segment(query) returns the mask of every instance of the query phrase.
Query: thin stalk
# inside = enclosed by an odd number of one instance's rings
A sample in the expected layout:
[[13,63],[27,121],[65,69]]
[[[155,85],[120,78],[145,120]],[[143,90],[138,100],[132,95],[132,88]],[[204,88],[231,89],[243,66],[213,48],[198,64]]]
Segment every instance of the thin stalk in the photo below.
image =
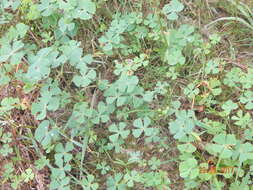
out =
[[237,21],[244,25],[250,29],[253,30],[253,25],[250,24],[243,19],[235,17],[224,17],[217,19],[206,25],[203,27],[206,29],[212,25],[218,22],[223,21]]

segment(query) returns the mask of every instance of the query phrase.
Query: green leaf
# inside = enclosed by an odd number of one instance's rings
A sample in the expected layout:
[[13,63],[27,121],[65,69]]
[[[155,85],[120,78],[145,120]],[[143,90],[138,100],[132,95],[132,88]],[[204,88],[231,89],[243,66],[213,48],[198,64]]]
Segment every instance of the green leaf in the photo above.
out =
[[231,119],[236,121],[235,124],[240,127],[242,128],[246,128],[246,127],[251,125],[252,123],[252,119],[249,113],[248,112],[244,115],[243,116],[243,112],[244,111],[240,110],[237,112],[237,116],[232,116],[232,118]]
[[241,163],[249,159],[251,159],[252,161],[253,157],[253,145],[247,142],[248,143],[240,144],[239,144],[235,152],[235,157],[239,157],[239,159],[240,163]]
[[60,97],[61,91],[58,86],[58,84],[57,82],[53,82],[51,81],[53,80],[49,79],[47,84],[41,88],[41,96],[38,101],[39,102],[33,102],[32,105],[31,111],[33,115],[35,115],[37,120],[42,120],[46,117],[47,111],[55,111],[59,108],[60,104]]
[[3,144],[0,149],[0,155],[5,156],[3,157],[9,156],[7,155],[13,153],[13,148],[8,144]]
[[42,12],[41,15],[46,17],[49,16],[56,10],[57,6],[54,2],[53,4],[53,1],[49,0],[41,0],[39,5],[37,5],[37,7],[38,11]]
[[86,178],[82,179],[81,184],[83,188],[83,189],[88,190],[97,190],[99,186],[98,183],[95,183],[95,178],[94,176],[89,174]]
[[75,86],[81,87],[85,87],[89,85],[96,77],[96,73],[95,70],[91,69],[90,70],[87,66],[83,66],[81,72],[80,70],[81,75],[75,75],[73,79],[73,82],[77,85]]
[[95,14],[96,8],[95,2],[94,4],[91,0],[77,0],[77,10],[76,8],[74,12],[73,10],[73,18],[79,18],[83,20],[87,20],[91,18],[92,18],[93,14]]
[[147,117],[143,117],[145,118],[139,118],[135,120],[134,120],[133,124],[136,129],[133,129],[132,132],[134,137],[136,138],[140,137],[143,132],[144,132],[145,137],[146,136],[151,136],[154,129],[155,128],[151,128],[147,127],[151,124],[151,120]]
[[72,22],[72,19],[66,17],[62,17],[62,19],[61,17],[58,23],[59,27],[59,28],[62,33],[65,33],[66,31],[70,31],[74,30],[75,26],[75,23]]
[[33,180],[35,175],[34,174],[31,168],[26,169],[23,173],[22,171],[21,177],[23,178],[24,182],[26,182],[26,183],[30,181],[31,180]]
[[178,64],[182,65],[184,64],[186,59],[185,58],[182,53],[181,50],[175,49],[174,50],[168,49],[165,54],[165,58],[164,58],[167,62],[168,64],[173,66],[174,65]]
[[208,74],[218,74],[219,72],[219,60],[215,59],[216,60],[209,60],[206,65],[205,69],[205,73]]
[[206,146],[206,150],[210,153],[216,155],[217,155],[221,158],[229,158],[232,156],[233,152],[233,147],[236,145],[237,141],[234,135],[232,134],[217,134],[219,135],[215,135],[215,138],[214,136],[213,141],[216,143],[214,144],[209,144]]
[[50,60],[48,56],[52,50],[52,48],[48,47],[50,48],[44,48],[39,50],[39,52],[37,52],[37,55],[29,55],[28,60],[30,64],[30,65],[26,74],[26,77],[32,81],[32,82],[36,82],[43,79],[47,78],[49,75],[51,70],[50,69]]
[[99,102],[97,109],[98,109],[96,113],[95,111],[95,116],[92,120],[93,123],[95,124],[99,124],[100,122],[105,123],[109,120],[109,115],[112,111],[113,107],[109,105],[107,105],[103,102],[101,102],[103,101]]
[[[127,88],[123,83],[122,85],[122,81],[120,82],[117,81],[111,85],[104,93],[104,95],[106,98],[106,100],[107,104],[111,104],[115,102],[116,100],[116,104],[118,108],[119,107],[127,103],[128,97],[125,91]],[[120,86],[123,85],[123,87]]]
[[6,97],[2,99],[1,103],[0,110],[2,113],[0,113],[0,115],[11,110],[16,107],[17,107],[17,106],[20,102],[18,98],[8,97]]
[[195,113],[191,111],[181,110],[177,112],[176,113],[176,120],[173,121],[169,123],[169,127],[170,131],[174,136],[175,139],[181,139],[185,137],[190,134],[193,130],[195,126],[194,114]]
[[253,92],[248,90],[240,97],[240,102],[244,104],[245,104],[245,108],[249,110],[253,109]]
[[121,92],[132,93],[135,88],[137,85],[139,81],[138,77],[134,76],[128,76],[123,74],[122,76],[121,74],[121,76],[117,82],[118,88]]
[[47,120],[45,120],[41,122],[38,127],[35,131],[35,139],[43,145],[41,146],[45,146],[44,147],[51,143],[52,139],[56,137],[57,133],[57,131],[55,130],[49,130],[49,128],[50,122]]
[[199,90],[193,83],[191,83],[185,88],[184,89],[184,94],[188,97],[192,99],[193,98],[197,95],[198,95],[200,91]]
[[73,150],[74,148],[73,143],[69,142],[67,142],[65,148],[62,143],[58,143],[55,148],[56,154],[54,155],[56,155],[63,158],[64,162],[69,162],[72,158],[73,157],[71,153],[67,153]]
[[121,173],[117,173],[113,176],[115,177],[110,176],[108,177],[106,182],[107,188],[107,190],[126,190],[126,184],[122,183],[123,175]]
[[141,176],[137,171],[133,170],[131,172],[127,172],[124,176],[124,180],[128,182],[127,183],[126,185],[129,187],[134,187],[134,182],[140,182],[141,180]]
[[189,159],[180,163],[179,166],[180,175],[181,177],[191,179],[191,180],[195,178],[199,175],[198,163],[197,162],[194,158],[189,158]]
[[227,72],[223,81],[225,85],[228,85],[230,87],[240,87],[240,82],[239,84],[240,78],[243,74],[243,72],[241,71],[242,70],[236,67],[234,67],[228,72]]
[[177,20],[178,16],[177,13],[181,12],[184,8],[184,5],[177,0],[173,0],[168,4],[166,4],[163,8],[163,12],[167,17],[168,20]]
[[232,110],[234,110],[238,108],[238,105],[231,100],[226,101],[222,106],[223,111],[224,110],[225,115],[229,115],[230,114]]
[[177,145],[178,150],[182,153],[185,153],[183,152],[188,153],[192,153],[196,151],[196,147],[191,144],[192,143],[189,143],[185,144]]
[[121,121],[118,125],[114,124],[110,125],[109,127],[109,131],[114,133],[114,134],[109,136],[110,141],[114,142],[118,141],[119,137],[123,138],[121,139],[126,139],[130,133],[130,130],[125,130],[126,124],[122,122]]
[[5,62],[9,60],[12,65],[19,64],[21,60],[21,59],[24,55],[24,52],[20,51],[24,46],[24,44],[20,41],[14,41],[12,45],[8,43],[9,44],[3,44],[0,50],[0,62]]
[[59,48],[62,52],[67,58],[72,66],[76,66],[78,63],[82,62],[82,56],[83,52],[82,48],[80,48],[81,43],[73,40],[71,40],[69,41],[64,45]]

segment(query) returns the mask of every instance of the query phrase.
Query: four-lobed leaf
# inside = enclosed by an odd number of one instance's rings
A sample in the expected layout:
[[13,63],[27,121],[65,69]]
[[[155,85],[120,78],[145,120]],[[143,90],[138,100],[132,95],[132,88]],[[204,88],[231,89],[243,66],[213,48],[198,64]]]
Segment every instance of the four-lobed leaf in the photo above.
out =
[[224,159],[229,158],[233,155],[233,149],[236,144],[237,144],[237,140],[235,136],[236,135],[230,134],[217,134],[213,139],[214,144],[209,144],[206,146],[206,150],[210,153],[219,156],[219,157]]
[[114,142],[118,141],[119,138],[126,139],[130,133],[130,130],[126,129],[125,129],[127,125],[125,124],[127,123],[121,122],[117,125],[118,124],[113,124],[109,126],[109,131],[115,134],[109,136],[110,141]]
[[223,111],[224,110],[225,115],[229,115],[231,112],[232,111],[238,108],[238,105],[231,100],[226,101],[222,106]]
[[181,139],[190,134],[191,134],[195,126],[194,112],[192,111],[181,110],[177,112],[176,113],[176,120],[173,121],[169,123],[169,127],[170,131],[174,136],[175,139]]
[[136,129],[132,129],[133,136],[136,138],[140,137],[143,132],[144,132],[145,137],[146,136],[151,136],[154,129],[154,128],[149,127],[149,126],[151,123],[151,121],[149,117],[145,117],[143,118],[139,118],[135,120],[134,120],[133,124],[135,128]]
[[182,11],[184,9],[184,5],[180,2],[177,0],[173,0],[168,4],[166,4],[163,8],[163,12],[167,17],[168,20],[177,20],[178,18],[178,13]]
[[193,158],[189,158],[189,159],[180,163],[179,166],[180,176],[184,178],[187,178],[191,180],[195,178],[199,175],[199,170],[197,160]]

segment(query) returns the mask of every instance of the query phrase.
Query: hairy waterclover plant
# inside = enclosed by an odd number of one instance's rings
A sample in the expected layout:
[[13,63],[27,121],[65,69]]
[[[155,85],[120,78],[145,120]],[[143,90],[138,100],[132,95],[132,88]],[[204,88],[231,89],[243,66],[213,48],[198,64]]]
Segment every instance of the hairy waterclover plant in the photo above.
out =
[[196,124],[195,121],[195,116],[193,111],[192,111],[181,110],[175,113],[176,117],[176,118],[174,121],[170,122],[169,127],[170,131],[174,136],[175,139],[179,139],[179,140],[187,136],[188,135],[190,135],[194,128]]
[[178,18],[178,13],[182,11],[184,9],[184,5],[177,0],[173,0],[168,4],[166,4],[163,8],[163,12],[166,16],[168,20],[177,20]]

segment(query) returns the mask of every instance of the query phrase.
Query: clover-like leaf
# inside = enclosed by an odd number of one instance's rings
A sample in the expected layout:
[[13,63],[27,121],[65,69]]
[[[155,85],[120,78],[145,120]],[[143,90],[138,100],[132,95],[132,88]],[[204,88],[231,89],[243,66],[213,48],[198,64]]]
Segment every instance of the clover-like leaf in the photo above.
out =
[[67,142],[65,146],[65,148],[62,143],[58,143],[55,148],[56,153],[55,155],[61,156],[63,158],[64,162],[69,162],[72,158],[73,157],[71,153],[68,153],[74,149],[73,143],[69,142]]
[[144,132],[145,136],[151,136],[152,133],[154,128],[149,128],[150,123],[151,125],[151,120],[147,117],[143,117],[145,118],[139,118],[135,120],[134,120],[133,124],[135,128],[135,129],[132,130],[133,136],[136,138],[140,137],[143,132]]
[[228,115],[230,114],[232,110],[234,110],[238,108],[238,105],[231,100],[226,101],[222,106],[222,110],[223,109],[225,114]]
[[180,139],[190,134],[193,130],[195,126],[194,112],[191,111],[181,110],[177,112],[176,113],[176,120],[173,121],[169,123],[169,127],[170,131],[174,136],[175,139]]
[[2,99],[0,109],[0,115],[5,113],[11,110],[16,107],[17,107],[17,106],[20,102],[18,98],[8,97],[6,97]]
[[95,178],[94,176],[89,174],[86,178],[82,179],[81,184],[83,188],[83,189],[88,190],[97,190],[99,186],[98,183],[95,182]]
[[185,88],[184,89],[184,93],[187,97],[192,98],[196,97],[195,96],[199,94],[199,89],[196,87],[195,86],[193,83],[191,83]]
[[233,147],[236,145],[237,141],[234,135],[232,134],[218,134],[213,138],[214,144],[209,144],[206,146],[206,150],[212,154],[217,155],[221,158],[229,158],[232,156],[233,152]]
[[177,20],[178,18],[178,17],[177,13],[181,12],[184,8],[184,5],[180,2],[177,0],[173,0],[168,4],[166,4],[163,8],[163,12],[167,17],[168,20]]
[[35,131],[35,139],[39,142],[44,146],[45,146],[51,143],[52,139],[58,134],[56,130],[50,130],[49,128],[50,122],[47,120],[45,120],[41,122],[38,127]]
[[84,68],[80,71],[81,75],[75,75],[73,79],[73,83],[74,82],[76,86],[81,87],[85,87],[89,85],[96,77],[96,71],[92,69],[90,69],[87,67],[82,67]]
[[253,109],[253,92],[248,90],[240,97],[240,102],[244,104],[245,104],[245,108],[249,110]]
[[92,18],[92,17],[96,10],[96,6],[95,3],[90,0],[77,0],[77,7],[73,12],[73,18],[79,18],[83,20],[87,20],[91,18]]
[[93,123],[95,124],[99,124],[100,122],[105,123],[109,120],[109,115],[111,111],[110,106],[111,105],[106,105],[105,103],[101,101],[101,103],[100,101],[97,107],[98,110],[95,112],[95,116],[92,120]]
[[46,16],[45,17],[49,16],[56,10],[57,6],[53,1],[47,0],[42,0],[39,2],[41,3],[37,5],[38,12],[39,11],[40,11],[42,16]]
[[134,76],[128,76],[123,74],[122,76],[121,74],[121,76],[117,82],[118,88],[121,92],[132,93],[136,86],[137,86],[138,82],[139,82],[138,77]]
[[48,56],[52,50],[52,48],[48,47],[50,48],[44,48],[39,50],[39,52],[35,55],[29,55],[28,60],[30,64],[30,65],[26,74],[27,78],[34,82],[36,82],[49,76],[51,70],[50,67],[50,60]]
[[235,120],[236,121],[235,124],[240,127],[243,128],[245,128],[251,124],[253,124],[252,121],[252,119],[249,113],[248,112],[243,115],[243,111],[241,110],[240,109],[237,113],[237,116],[232,116],[232,120]]
[[196,151],[196,147],[191,144],[192,143],[188,143],[186,144],[182,144],[177,146],[178,150],[182,153],[192,153]]
[[199,170],[197,160],[193,158],[189,158],[189,159],[180,163],[179,166],[180,176],[184,178],[192,179],[196,178],[199,174]]
[[6,62],[8,59],[12,65],[18,64],[23,56],[24,56],[24,52],[20,50],[24,47],[24,44],[20,41],[14,41],[13,44],[8,44],[10,43],[4,44],[2,44],[2,47],[0,49],[0,62]]
[[107,188],[107,190],[126,190],[126,185],[127,184],[123,183],[122,184],[123,176],[121,173],[117,173],[113,176],[115,177],[110,176],[108,177],[106,182]]
[[117,125],[116,124],[112,124],[110,127],[109,125],[109,131],[114,133],[114,134],[109,136],[110,141],[114,142],[119,141],[117,140],[121,137],[122,139],[126,139],[128,136],[130,132],[130,130],[127,130],[125,129],[126,125],[125,123],[121,122]]
[[247,142],[247,143],[242,144],[238,144],[237,148],[235,152],[234,156],[239,158],[239,160],[241,163],[249,159],[251,159],[252,161],[253,157],[253,145]]
[[38,101],[33,103],[32,106],[31,110],[32,114],[36,116],[36,119],[41,120],[43,120],[46,116],[47,110],[50,111],[55,111],[59,108],[60,104],[60,96],[61,91],[57,85],[59,84],[56,82],[51,83],[51,80],[49,80],[48,84],[45,85],[41,90],[41,96]]
[[206,65],[205,70],[206,74],[215,74],[219,73],[219,61],[217,60],[209,60]]
[[118,108],[119,107],[123,105],[127,102],[128,97],[125,92],[120,91],[117,84],[114,84],[112,85],[104,92],[104,97],[105,95],[107,104],[113,104],[115,101]]

